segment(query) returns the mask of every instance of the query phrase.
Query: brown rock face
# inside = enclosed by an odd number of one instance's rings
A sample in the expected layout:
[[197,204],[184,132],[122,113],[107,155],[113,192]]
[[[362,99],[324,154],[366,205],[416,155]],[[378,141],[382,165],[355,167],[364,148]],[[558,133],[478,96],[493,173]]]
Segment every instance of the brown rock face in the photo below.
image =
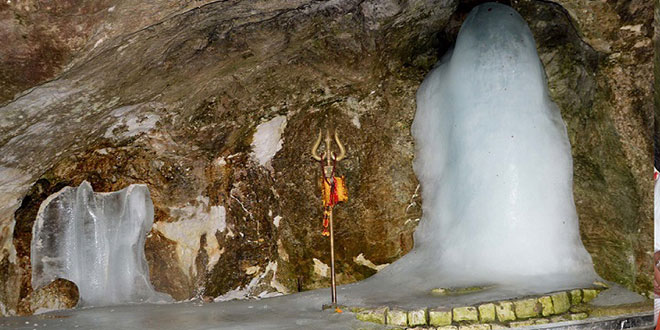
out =
[[[96,191],[115,191],[135,182],[148,184],[155,207],[155,223],[145,246],[153,287],[178,299],[194,297],[240,297],[292,292],[328,286],[329,242],[321,236],[320,165],[310,160],[309,150],[320,128],[336,128],[349,155],[339,166],[338,174],[346,176],[350,200],[335,209],[338,283],[359,281],[409,251],[413,245],[412,234],[422,213],[413,169],[414,145],[409,129],[415,112],[415,92],[424,77],[453,40],[465,15],[476,2],[436,1],[339,1],[333,2],[297,1],[153,2],[109,1],[94,3],[99,16],[80,16],[82,41],[75,43],[44,37],[64,50],[62,60],[48,62],[47,72],[28,82],[13,81],[12,56],[0,58],[0,86],[9,86],[4,101],[36,83],[54,78],[0,107],[0,283],[0,298],[5,314],[32,313],[29,251],[32,225],[41,201],[64,186],[88,180]],[[556,4],[532,1],[511,3],[525,17],[535,35],[552,94],[567,122],[575,163],[575,194],[584,242],[602,276],[642,292],[650,289],[648,256],[651,239],[650,184],[645,171],[650,168],[650,74],[634,68],[633,62],[650,69],[650,20],[631,3],[620,3],[612,10],[633,13],[603,25],[577,25],[568,11]],[[45,9],[36,9],[26,16],[33,22],[50,19],[69,26]],[[609,52],[591,44],[591,40],[611,40]],[[25,9],[3,6],[0,11],[5,16]],[[281,142],[281,146],[266,146],[259,137]],[[39,22],[14,29],[39,30]],[[640,34],[621,27],[640,24]],[[66,11],[95,10],[70,5]],[[33,52],[27,66],[41,57]],[[43,45],[21,40],[35,49]],[[571,4],[581,10],[591,4]],[[18,25],[11,18],[1,24]]]
[[69,309],[75,307],[79,300],[79,292],[77,287],[73,282],[62,279],[57,279],[48,285],[33,292],[29,298],[30,308],[33,313],[37,313],[52,310]]

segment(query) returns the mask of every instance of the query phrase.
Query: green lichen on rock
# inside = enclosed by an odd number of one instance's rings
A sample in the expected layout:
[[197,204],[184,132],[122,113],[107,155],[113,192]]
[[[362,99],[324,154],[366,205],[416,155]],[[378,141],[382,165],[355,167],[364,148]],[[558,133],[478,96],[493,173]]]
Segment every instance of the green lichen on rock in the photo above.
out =
[[483,304],[478,306],[479,315],[479,319],[481,323],[485,323],[494,322],[496,318],[495,311],[495,305],[492,303],[486,303],[488,304]]
[[582,292],[580,289],[570,290],[571,305],[577,305],[581,303],[582,301]]
[[490,324],[492,330],[501,329],[507,329],[510,327],[500,324]]
[[453,320],[456,322],[478,322],[478,312],[476,308],[472,306],[465,306],[463,307],[459,307],[453,308]]
[[549,296],[544,296],[538,299],[539,303],[541,303],[542,309],[541,314],[544,316],[548,316],[554,314],[554,308],[552,302],[552,298]]
[[583,289],[582,292],[583,299],[581,300],[585,303],[587,303],[594,299],[598,295],[599,291],[594,289]]
[[458,330],[491,330],[491,326],[488,324],[467,324],[465,325],[460,325],[458,328]]
[[570,314],[570,319],[573,320],[582,320],[587,318],[588,316],[588,314],[586,313],[572,313],[574,314]]
[[432,309],[429,312],[429,324],[433,326],[439,326],[450,325],[452,322],[452,310]]
[[557,315],[550,317],[550,321],[553,323],[555,323],[567,321],[571,320],[569,315],[565,314],[563,315]]
[[567,293],[565,292],[562,292],[551,295],[554,307],[554,310],[555,314],[561,314],[568,311],[569,310],[571,306],[569,297]]
[[507,322],[512,321],[516,319],[515,313],[514,312],[513,303],[509,301],[501,301],[497,303],[496,302],[495,307],[497,318],[500,322]]
[[530,319],[529,320],[519,321],[510,322],[509,325],[512,328],[524,327],[534,325],[536,320]]
[[370,322],[380,324],[386,324],[386,318],[385,316],[388,310],[387,306],[382,308],[372,309],[366,309],[361,311],[356,314],[356,318],[361,321]]
[[524,319],[531,318],[539,316],[541,309],[541,305],[536,298],[532,298],[527,299],[517,300],[513,302],[515,314],[518,319]]
[[436,328],[436,330],[458,330],[458,327],[453,325],[448,325],[446,326],[441,326]]
[[407,312],[403,310],[397,309],[388,309],[386,313],[387,317],[386,323],[389,325],[407,326],[408,324],[407,316]]
[[436,288],[431,290],[432,295],[447,296],[451,296],[468,294],[483,291],[491,288],[494,286],[474,286],[470,287],[466,287],[446,288]]
[[414,326],[425,325],[427,324],[427,310],[425,309],[421,309],[417,310],[413,310],[408,312],[408,325],[412,327]]
[[550,320],[546,318],[540,318],[535,320],[535,324],[546,324],[550,323]]

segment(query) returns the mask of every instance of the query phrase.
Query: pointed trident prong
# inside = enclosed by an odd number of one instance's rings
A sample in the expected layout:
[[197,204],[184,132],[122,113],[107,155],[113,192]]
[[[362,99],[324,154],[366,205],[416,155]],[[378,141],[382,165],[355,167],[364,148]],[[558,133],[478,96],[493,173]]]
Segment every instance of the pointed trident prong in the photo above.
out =
[[337,145],[339,149],[339,156],[335,155],[335,153],[331,151],[332,138],[331,138],[329,130],[326,130],[325,143],[325,152],[322,156],[318,154],[318,149],[321,143],[322,137],[322,131],[320,130],[317,138],[311,149],[312,157],[318,161],[322,161],[325,157],[328,166],[330,166],[333,159],[336,161],[340,161],[344,159],[346,155],[345,148],[341,142],[336,131],[335,130],[334,136],[334,140]]
[[313,158],[318,161],[322,161],[322,157],[318,155],[317,151],[319,146],[321,142],[322,136],[321,130],[319,130],[319,133],[317,138],[311,150]]
[[337,132],[335,130],[334,139],[335,137],[335,141],[340,151],[340,152],[339,156],[335,156],[334,153],[334,151],[332,154],[336,161],[340,161],[344,159],[346,154],[345,148],[344,147],[339,139]]

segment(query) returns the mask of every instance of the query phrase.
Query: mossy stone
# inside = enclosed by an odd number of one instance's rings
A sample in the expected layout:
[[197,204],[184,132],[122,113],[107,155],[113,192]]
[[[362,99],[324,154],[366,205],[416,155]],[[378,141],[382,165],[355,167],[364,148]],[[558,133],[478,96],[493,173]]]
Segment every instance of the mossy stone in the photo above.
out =
[[479,319],[481,323],[485,323],[494,322],[496,318],[495,313],[495,305],[492,303],[486,303],[488,304],[483,304],[478,306],[479,315]]
[[549,296],[544,296],[538,299],[539,303],[541,303],[542,309],[541,314],[544,316],[548,316],[554,314],[554,309],[552,301],[552,298]]
[[436,330],[458,330],[458,327],[453,325],[449,325],[445,326],[437,327]]
[[570,320],[570,317],[567,315],[556,315],[558,316],[554,316],[550,317],[550,321],[553,323],[563,322],[566,321]]
[[532,319],[529,320],[519,321],[510,322],[509,325],[512,328],[524,327],[534,325],[535,321]]
[[598,295],[599,291],[594,289],[582,289],[583,297],[582,301],[586,303],[590,302],[592,300]]
[[574,305],[580,304],[582,301],[582,291],[578,289],[576,289],[570,291],[571,300],[571,304]]
[[509,301],[501,301],[497,303],[496,302],[495,307],[497,318],[500,322],[507,322],[515,320],[516,318],[513,308],[513,303]]
[[386,323],[389,325],[408,326],[407,312],[403,310],[395,309],[390,309],[386,311],[387,318]]
[[588,314],[586,313],[573,313],[575,314],[570,314],[570,319],[573,320],[582,320],[588,318]]
[[555,314],[561,314],[567,312],[570,308],[571,307],[570,300],[567,292],[561,292],[551,295]]
[[460,325],[458,328],[458,330],[491,330],[491,326],[488,324],[470,324],[468,325]]
[[386,313],[388,309],[386,306],[381,308],[373,309],[366,309],[361,311],[356,314],[356,318],[361,321],[370,322],[380,324],[386,324]]
[[429,310],[429,324],[432,326],[439,326],[450,325],[452,322],[452,311],[450,310],[443,310],[436,309],[432,310]]
[[427,323],[427,310],[425,309],[418,309],[420,310],[416,310],[408,311],[408,325],[412,327],[422,325],[426,325]]
[[542,308],[541,308],[540,304],[537,299],[533,298],[525,299],[513,301],[515,314],[518,319],[524,319],[531,318],[539,316]]
[[463,307],[459,307],[453,308],[453,320],[456,322],[478,322],[478,312],[476,308],[472,306],[465,306]]

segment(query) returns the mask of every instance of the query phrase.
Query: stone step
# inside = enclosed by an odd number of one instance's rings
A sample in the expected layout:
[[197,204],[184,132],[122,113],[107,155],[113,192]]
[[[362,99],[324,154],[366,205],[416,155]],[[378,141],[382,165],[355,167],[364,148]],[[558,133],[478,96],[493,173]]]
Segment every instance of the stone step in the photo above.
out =
[[354,312],[358,320],[386,325],[398,326],[404,329],[428,329],[447,330],[483,330],[513,328],[542,324],[585,319],[589,316],[585,304],[595,298],[604,288],[585,288],[551,293],[538,296],[509,300],[486,302],[468,306],[460,306],[451,308],[433,307],[408,310],[394,307],[383,306],[375,308],[349,307],[350,311]]

